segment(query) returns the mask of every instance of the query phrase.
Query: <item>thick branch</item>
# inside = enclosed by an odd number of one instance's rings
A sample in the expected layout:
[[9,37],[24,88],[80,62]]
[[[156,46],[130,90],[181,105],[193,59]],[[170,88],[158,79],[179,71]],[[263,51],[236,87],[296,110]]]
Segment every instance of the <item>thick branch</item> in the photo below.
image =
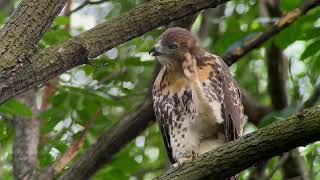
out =
[[143,104],[134,111],[128,114],[124,117],[112,128],[107,130],[102,134],[94,145],[86,152],[85,156],[80,157],[80,159],[59,179],[63,180],[70,179],[75,179],[79,180],[83,179],[87,179],[99,169],[108,161],[112,158],[115,153],[117,152],[134,137],[138,136],[150,123],[154,118],[154,114],[152,110],[152,102],[151,98],[147,98]]
[[39,41],[43,34],[51,24],[56,16],[61,10],[65,4],[66,0],[45,0],[41,1],[35,0],[24,0],[13,13],[3,28],[0,33],[0,73],[1,71],[0,80],[0,91],[7,86],[5,82],[11,80],[12,76],[15,76],[17,71],[23,68],[26,63],[27,58],[33,54],[36,47]]
[[189,163],[184,164],[177,168],[170,169],[168,172],[158,178],[159,179],[204,179],[210,177],[214,177],[214,179],[222,179],[238,173],[243,170],[251,166],[255,163],[281,154],[299,146],[304,146],[310,143],[320,140],[320,107],[315,107],[302,111],[304,112],[292,116],[285,120],[276,122],[264,128],[260,129],[255,132],[246,135],[240,138],[239,140],[230,142],[224,146],[201,156]]
[[[28,62],[20,63],[9,63],[7,58],[17,55],[17,52],[7,56],[1,56],[0,67],[0,104],[8,99],[18,94],[34,87],[80,64],[85,64],[89,58],[95,57],[117,45],[121,44],[134,38],[140,36],[156,27],[167,24],[172,21],[194,13],[203,9],[215,6],[228,0],[155,0],[139,6],[132,10],[118,17],[112,19],[63,43],[45,50],[38,51],[37,53],[28,59]],[[8,27],[5,27],[0,34],[4,36]],[[0,48],[0,53],[4,51],[8,53],[7,49]],[[29,6],[35,8],[35,4],[30,3]],[[28,34],[32,37],[32,32],[25,32]],[[38,28],[27,28],[33,31]],[[13,47],[13,44],[9,44],[8,47]],[[43,27],[42,23],[37,26]],[[2,67],[12,67],[6,69]]]
[[[20,3],[18,8],[16,9],[3,28],[0,33],[0,100],[0,104],[6,99],[12,97],[8,91],[15,91],[15,88],[11,88],[15,84],[19,84],[21,79],[19,72],[24,70],[28,63],[29,65],[28,59],[33,53],[39,41],[43,34],[51,24],[54,19],[64,6],[66,0],[46,0],[42,1],[34,0],[25,0]],[[29,68],[30,73],[34,73],[32,67]],[[23,92],[32,88],[29,88],[18,92]],[[33,74],[33,78],[36,78],[37,74]],[[16,95],[19,93],[12,93]]]

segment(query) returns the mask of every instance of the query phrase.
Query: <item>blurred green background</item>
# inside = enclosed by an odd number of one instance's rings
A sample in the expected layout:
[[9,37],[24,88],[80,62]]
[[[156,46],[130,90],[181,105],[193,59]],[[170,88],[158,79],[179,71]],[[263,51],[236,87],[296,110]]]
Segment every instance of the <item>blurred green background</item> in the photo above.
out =
[[[90,65],[82,65],[67,72],[49,82],[54,88],[47,100],[48,107],[41,112],[41,135],[38,155],[40,167],[46,167],[52,164],[58,157],[64,153],[73,141],[77,140],[85,128],[87,128],[83,147],[79,151],[78,157],[91,145],[104,130],[113,126],[123,115],[132,110],[143,101],[151,80],[153,67],[155,63],[154,58],[148,55],[148,51],[165,28],[161,27],[114,48],[93,60]],[[260,103],[269,106],[271,102],[267,88],[268,84],[266,56],[266,48],[273,42],[283,50],[286,60],[286,75],[290,106],[282,110],[273,112],[262,119],[258,127],[250,123],[245,126],[245,133],[251,132],[272,122],[286,117],[296,112],[303,102],[309,98],[314,88],[320,81],[319,75],[320,69],[320,8],[317,7],[284,31],[272,38],[260,48],[252,51],[231,67],[239,85]],[[210,9],[202,12],[198,17],[192,28],[192,32],[200,38],[203,47],[213,53],[220,55],[242,43],[247,38],[267,29],[277,18],[261,17],[261,8],[257,0],[233,0],[215,10]],[[158,127],[154,124],[118,153],[111,162],[96,174],[92,179],[130,180],[141,179],[149,180],[161,174],[168,168],[169,164]],[[143,3],[143,0],[111,0],[103,2],[90,4],[66,17],[63,11],[55,20],[40,42],[39,47],[44,48],[64,41],[96,25],[119,15]],[[10,119],[16,115],[28,117],[32,115],[32,109],[16,99],[12,99],[0,106],[0,179],[13,179],[12,168],[12,147],[14,130]],[[320,180],[320,142],[298,149],[303,157],[308,177]],[[0,28],[4,25],[6,19],[20,1],[13,0],[0,0]],[[287,12],[298,6],[304,0],[280,0],[280,7],[283,13]],[[266,170],[268,175],[277,165],[280,158],[276,157],[268,162]],[[38,87],[36,95],[38,106],[42,103],[46,87]],[[74,10],[85,1],[73,0],[70,9]],[[281,179],[281,169],[277,169],[271,179],[277,180]],[[251,169],[242,172],[240,179],[248,179]]]

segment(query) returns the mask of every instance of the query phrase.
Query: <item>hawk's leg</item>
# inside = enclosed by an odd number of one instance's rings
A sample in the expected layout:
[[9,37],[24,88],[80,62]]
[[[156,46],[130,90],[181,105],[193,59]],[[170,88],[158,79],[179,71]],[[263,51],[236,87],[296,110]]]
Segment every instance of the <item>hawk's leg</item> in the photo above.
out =
[[181,126],[174,128],[172,132],[170,137],[172,150],[172,154],[174,158],[178,164],[174,166],[176,166],[193,159],[197,157],[199,153],[200,134],[194,129],[193,124],[194,119],[189,116],[185,116]]

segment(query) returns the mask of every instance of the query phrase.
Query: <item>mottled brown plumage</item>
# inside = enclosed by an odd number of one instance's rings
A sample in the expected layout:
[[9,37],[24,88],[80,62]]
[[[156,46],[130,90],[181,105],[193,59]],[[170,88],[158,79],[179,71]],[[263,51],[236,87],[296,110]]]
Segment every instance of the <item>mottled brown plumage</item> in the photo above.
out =
[[227,66],[220,57],[208,53],[199,47],[197,39],[187,30],[180,28],[170,28],[161,35],[157,44],[149,52],[156,56],[158,60],[163,66],[154,83],[153,90],[154,109],[163,137],[169,157],[172,163],[182,163],[219,146],[228,141],[236,139],[241,135],[242,127],[243,108],[241,102],[240,92]]

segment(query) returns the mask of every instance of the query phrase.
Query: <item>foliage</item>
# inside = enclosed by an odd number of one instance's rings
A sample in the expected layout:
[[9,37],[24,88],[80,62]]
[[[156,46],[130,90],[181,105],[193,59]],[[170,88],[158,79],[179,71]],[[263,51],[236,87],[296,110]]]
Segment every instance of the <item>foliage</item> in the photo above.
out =
[[[117,47],[94,59],[90,65],[84,65],[73,69],[61,75],[57,80],[55,92],[46,101],[51,105],[39,115],[42,121],[39,151],[39,163],[42,168],[51,165],[59,156],[63,154],[73,141],[79,138],[79,134],[91,123],[86,133],[84,146],[79,150],[80,154],[93,143],[104,130],[111,127],[125,114],[142,102],[147,91],[151,78],[154,62],[153,58],[148,55],[148,50],[163,30],[163,28],[159,28]],[[320,63],[320,8],[315,8],[303,18],[273,38],[261,48],[253,51],[231,67],[239,84],[261,103],[267,105],[271,103],[267,90],[267,75],[265,47],[273,42],[284,50],[288,62],[288,89],[290,96],[291,106],[280,112],[274,112],[261,121],[260,128],[282,117],[286,117],[296,111],[301,103],[309,97],[315,85],[319,83]],[[102,179],[150,179],[162,173],[168,166],[166,154],[159,130],[154,124],[122,150],[107,166],[97,173],[93,179],[97,180]],[[245,38],[267,29],[269,24],[264,24],[259,16],[259,6],[257,0],[235,0],[227,3],[223,18],[219,16],[219,37],[208,36],[204,41],[212,43],[206,43],[206,48],[210,51],[221,55],[227,50],[242,43]],[[64,41],[76,34],[85,30],[85,27],[77,27],[72,24],[84,16],[90,17],[86,21],[101,22],[104,18],[108,20],[141,4],[141,0],[113,0],[103,4],[89,6],[68,17],[59,16],[43,37],[39,45],[41,49]],[[10,121],[14,116],[32,117],[32,109],[15,98],[0,106],[0,176],[4,179],[12,179],[12,157],[13,127]],[[301,149],[307,164],[307,169],[313,177],[320,179],[320,160],[318,155],[320,148],[319,143]],[[286,12],[292,9],[302,2],[302,0],[282,0],[281,5],[282,11]],[[274,158],[268,164],[267,172],[271,171],[277,166],[278,158]],[[0,11],[0,22],[1,26],[8,15],[5,11]],[[41,87],[37,94],[38,106],[45,89]],[[276,180],[282,178],[279,169],[272,178]],[[250,171],[244,171],[241,175],[241,179],[247,179]],[[200,28],[201,23],[195,23],[193,30],[195,34]],[[66,31],[66,26],[71,25],[71,32]],[[74,1],[74,8],[82,2]],[[101,111],[96,118],[93,117],[97,111]],[[203,14],[201,14],[196,21],[201,21]],[[216,22],[212,21],[208,26],[214,26]],[[108,14],[98,13],[101,9]]]

